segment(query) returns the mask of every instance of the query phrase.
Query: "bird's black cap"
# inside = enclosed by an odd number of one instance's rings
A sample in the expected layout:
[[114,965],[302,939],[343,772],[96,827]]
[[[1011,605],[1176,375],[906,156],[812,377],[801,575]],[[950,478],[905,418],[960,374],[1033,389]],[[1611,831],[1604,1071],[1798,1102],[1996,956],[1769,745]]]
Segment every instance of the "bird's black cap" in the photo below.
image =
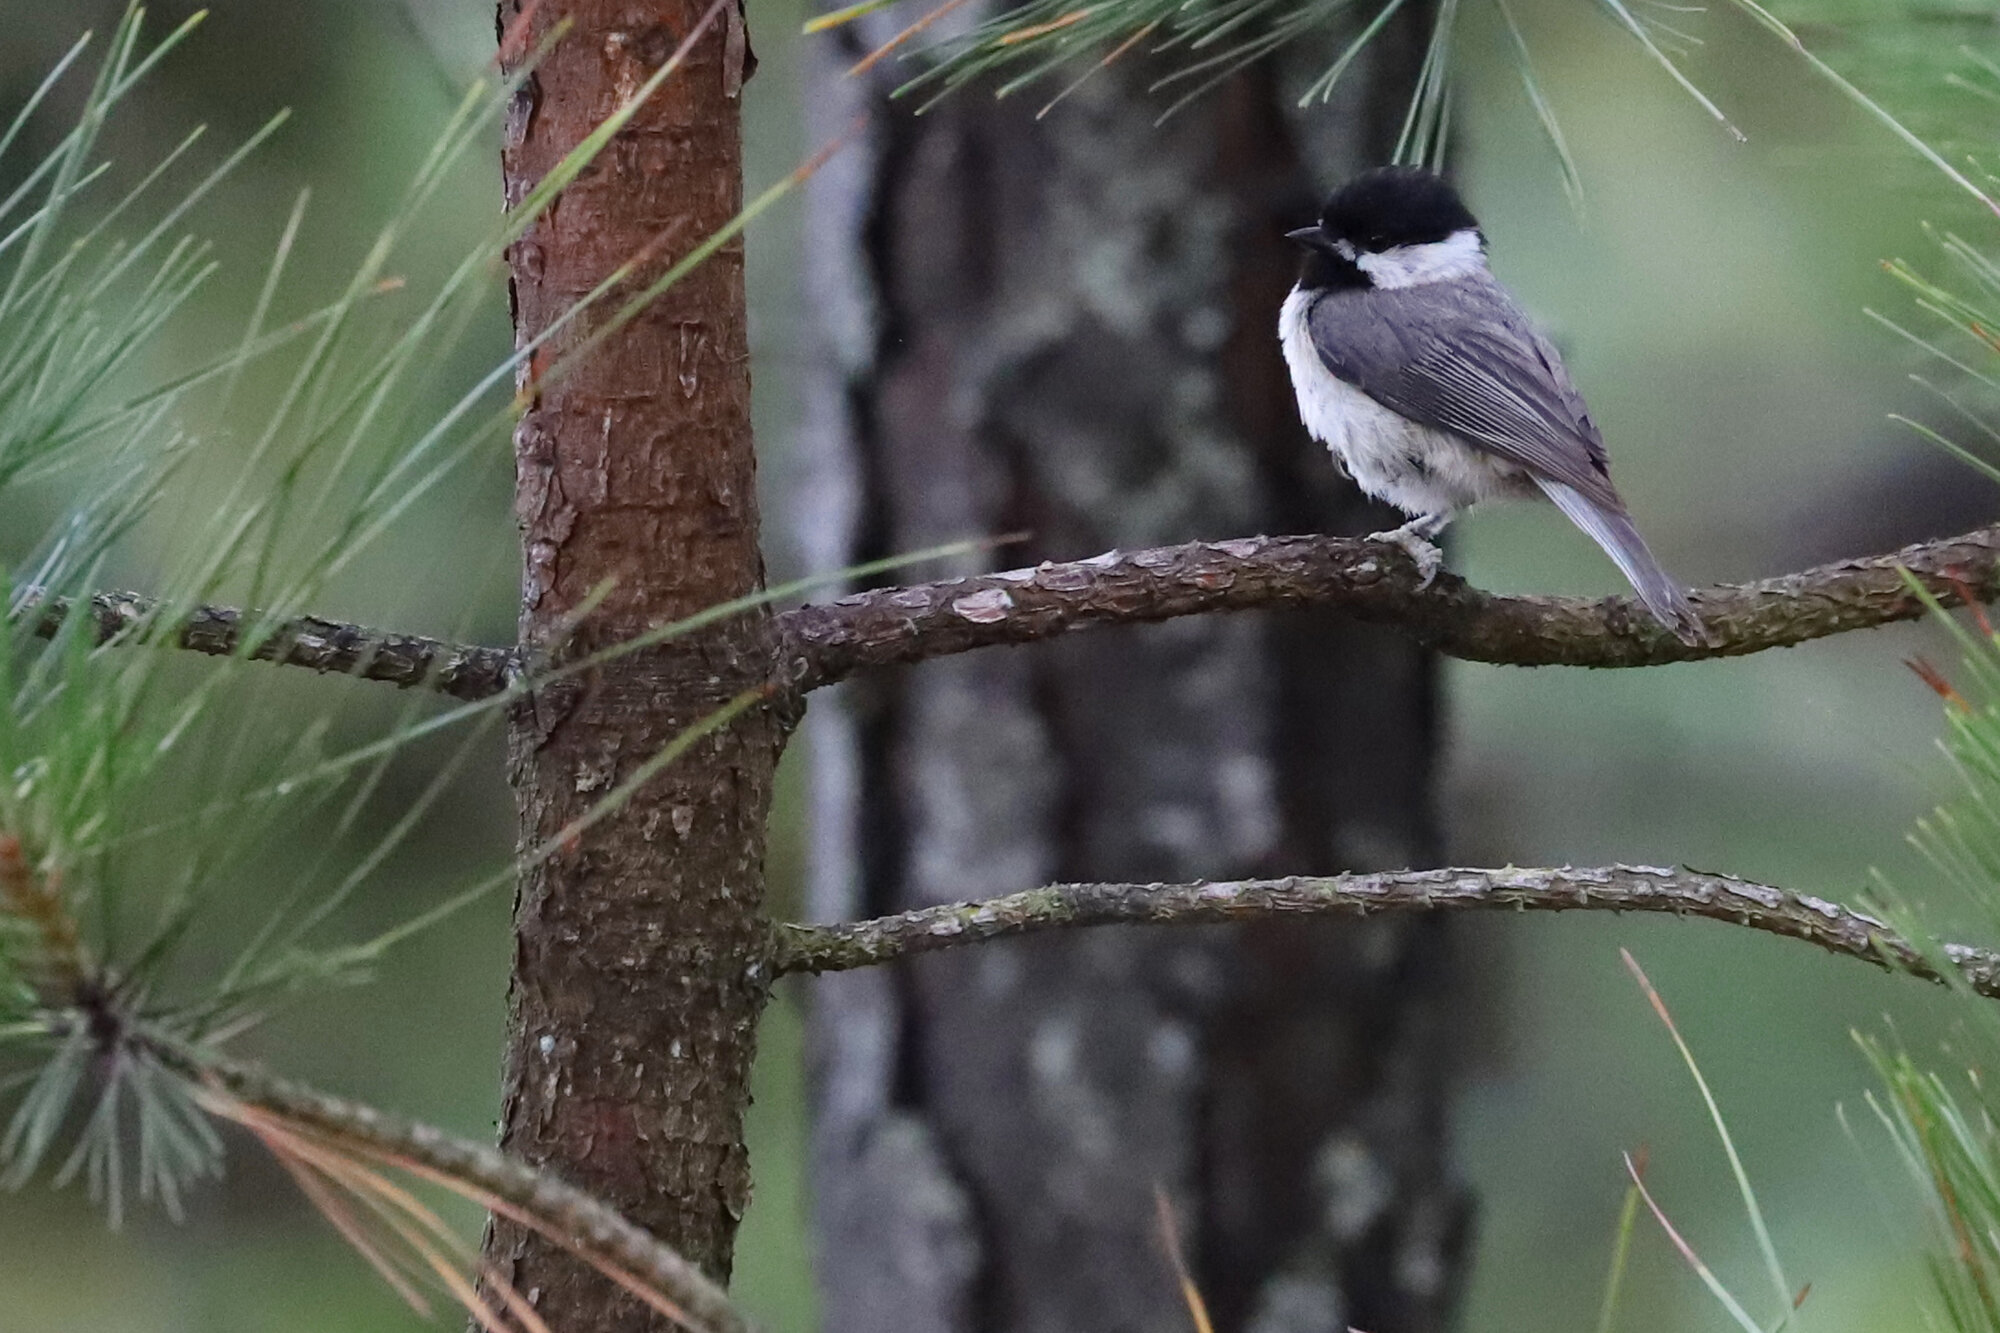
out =
[[1477,229],[1479,225],[1451,185],[1426,167],[1394,166],[1371,170],[1346,182],[1330,195],[1322,211],[1319,226],[1291,233],[1292,238],[1312,248],[1345,239],[1359,252],[1376,253],[1398,246],[1441,242],[1460,230]]

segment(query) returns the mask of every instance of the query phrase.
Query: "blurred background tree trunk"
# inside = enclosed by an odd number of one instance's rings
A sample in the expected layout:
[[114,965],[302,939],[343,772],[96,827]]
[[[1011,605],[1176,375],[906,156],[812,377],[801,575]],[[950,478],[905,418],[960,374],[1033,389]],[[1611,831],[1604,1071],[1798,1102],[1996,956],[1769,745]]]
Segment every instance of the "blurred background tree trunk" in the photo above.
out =
[[[1442,921],[1388,921],[1170,933],[1126,929],[1002,945],[814,983],[816,1241],[828,1333],[1173,1328],[1188,1317],[1158,1241],[1154,1185],[1174,1199],[1196,1276],[1222,1328],[1417,1333],[1446,1326],[1463,1266],[1469,1202],[1449,1163],[1450,969]],[[845,68],[904,23],[859,23],[825,45],[808,91],[816,128],[874,112],[863,140],[813,182],[805,244],[823,336],[809,389],[797,515],[811,562],[825,568],[972,534],[1030,533],[1002,564],[1254,532],[1368,532],[1398,521],[1351,490],[1299,426],[1273,330],[1295,264],[1281,233],[1309,219],[1325,186],[1389,155],[1430,23],[1426,6],[1411,6],[1356,67],[1333,106],[1294,111],[1295,76],[1332,52],[1309,48],[1235,78],[1156,127],[1168,100],[1145,89],[1163,70],[1136,56],[1097,75],[1040,121],[1035,90],[999,103],[973,90],[918,118],[886,95],[909,72],[888,61],[856,79]],[[823,919],[863,916],[1061,880],[1164,880],[1435,863],[1436,664],[1404,641],[1322,615],[1198,619],[947,660],[856,680],[812,712],[814,914]]]

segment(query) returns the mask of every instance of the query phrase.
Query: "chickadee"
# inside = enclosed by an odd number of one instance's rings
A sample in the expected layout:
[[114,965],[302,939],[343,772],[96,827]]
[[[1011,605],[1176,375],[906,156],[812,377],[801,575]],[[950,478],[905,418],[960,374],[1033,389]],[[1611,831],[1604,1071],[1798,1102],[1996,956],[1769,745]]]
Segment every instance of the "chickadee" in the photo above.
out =
[[1451,186],[1423,167],[1388,167],[1359,175],[1329,196],[1319,223],[1287,234],[1306,251],[1299,280],[1283,304],[1278,330],[1303,421],[1365,492],[1414,516],[1404,527],[1377,535],[1409,549],[1429,580],[1442,557],[1431,541],[1459,511],[1491,496],[1544,494],[1614,559],[1653,616],[1687,644],[1706,643],[1708,634],[1681,588],[1655,561],[1611,482],[1602,438],[1557,353],[1487,267],[1483,232]]

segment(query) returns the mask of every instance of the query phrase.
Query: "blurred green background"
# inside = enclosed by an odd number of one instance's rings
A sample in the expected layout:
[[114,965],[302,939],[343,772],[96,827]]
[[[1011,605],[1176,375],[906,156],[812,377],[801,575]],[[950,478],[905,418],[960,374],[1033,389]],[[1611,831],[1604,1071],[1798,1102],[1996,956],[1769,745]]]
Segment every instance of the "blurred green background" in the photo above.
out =
[[[1936,370],[1863,311],[1922,321],[1878,262],[1894,256],[1942,274],[1930,221],[2000,244],[2000,223],[1976,217],[1925,165],[1733,9],[1667,17],[1705,40],[1686,64],[1748,136],[1739,144],[1673,85],[1602,11],[1580,0],[1534,0],[1518,10],[1587,186],[1582,216],[1573,213],[1488,8],[1468,9],[1458,116],[1464,183],[1492,241],[1495,266],[1557,334],[1611,444],[1622,487],[1664,561],[1691,583],[1751,578],[1965,528],[1992,517],[1989,484],[1885,417],[1895,410],[1945,420],[1908,375]],[[1689,1239],[1734,1287],[1762,1294],[1748,1226],[1694,1088],[1617,957],[1630,947],[1665,993],[1719,1092],[1792,1273],[1814,1285],[1803,1322],[1822,1331],[1918,1327],[1920,1234],[1879,1136],[1847,1137],[1836,1116],[1870,1085],[1849,1033],[1893,1022],[1921,1053],[1954,1018],[1945,998],[1793,944],[1698,922],[1537,917],[1462,923],[1488,991],[1470,1015],[1460,1148],[1482,1208],[1466,1326],[1483,1330],[1590,1326],[1623,1188],[1619,1151],[1649,1145],[1653,1185]],[[1901,664],[1906,655],[1955,656],[1936,627],[1908,627],[1734,661],[1625,674],[1450,667],[1447,820],[1456,861],[1475,863],[1680,862],[1852,899],[1875,868],[1919,891],[1925,878],[1902,836],[1943,791],[1937,700]],[[206,27],[162,72],[112,142],[139,161],[206,121],[232,141],[283,105],[298,116],[196,219],[221,241],[227,269],[158,360],[164,371],[232,338],[296,191],[314,190],[290,296],[293,313],[338,287],[493,43],[489,0],[219,0]],[[244,1149],[182,1227],[143,1212],[112,1236],[75,1190],[0,1197],[0,1330],[382,1330],[419,1326],[254,1151]],[[285,1014],[253,1043],[288,1072],[483,1137],[493,1122],[508,947],[503,894],[393,957],[377,983]],[[321,614],[500,642],[510,636],[515,553],[506,447],[500,443],[328,592]],[[812,1327],[804,1216],[798,994],[787,993],[767,1027],[752,1133],[759,1190],[741,1244],[736,1287],[749,1308],[783,1331]],[[1996,102],[1945,85],[1957,46],[1991,16],[1816,8],[1804,35],[1897,108],[1975,148],[2000,140]],[[385,925],[430,901],[440,874],[500,864],[513,840],[495,740],[416,845],[399,854],[352,911],[357,930]],[[804,329],[796,199],[754,225],[749,241],[757,408],[767,476],[781,477]],[[1453,561],[1479,584],[1504,590],[1613,592],[1616,571],[1546,508],[1480,513],[1458,527]],[[752,6],[760,71],[746,94],[750,187],[778,178],[808,151],[797,91],[802,3]],[[116,0],[0,1],[0,103],[14,104],[83,27],[108,28]],[[1724,1316],[1648,1225],[1635,1255],[1626,1329],[1716,1328]],[[490,224],[499,202],[490,152],[460,170],[403,268],[448,264]],[[358,736],[406,703],[346,682],[284,679],[268,695],[304,707],[336,691]],[[455,361],[469,378],[509,348],[497,273],[489,312]],[[796,895],[797,764],[779,816],[775,884],[782,901]],[[158,5],[156,33],[193,8]]]

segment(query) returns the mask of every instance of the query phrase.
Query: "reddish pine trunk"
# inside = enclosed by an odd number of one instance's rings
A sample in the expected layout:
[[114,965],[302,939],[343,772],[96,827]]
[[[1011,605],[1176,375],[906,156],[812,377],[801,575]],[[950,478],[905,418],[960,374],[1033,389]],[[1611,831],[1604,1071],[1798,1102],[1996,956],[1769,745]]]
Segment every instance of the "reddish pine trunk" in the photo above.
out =
[[[521,879],[501,1138],[505,1147],[592,1190],[720,1277],[727,1275],[734,1233],[750,1190],[741,1126],[765,981],[759,968],[764,828],[783,723],[764,710],[707,739],[624,807]],[[525,541],[521,641],[561,660],[757,588],[762,577],[750,420],[742,249],[731,244],[568,374],[540,388],[516,431],[517,511]],[[653,253],[644,281],[728,221],[740,206],[739,99],[745,60],[741,19],[733,7],[714,21],[689,60],[509,254],[517,340],[534,337],[623,261]],[[765,618],[747,615],[727,627],[626,658],[538,695],[513,719],[511,754],[523,850],[545,843],[684,729],[766,675]],[[561,14],[574,26],[530,81],[510,114],[503,160],[508,200],[523,194],[657,69],[703,17],[707,0],[569,0],[536,13],[531,41]],[[488,1239],[488,1259],[558,1327],[605,1333],[659,1322],[611,1283],[520,1228],[500,1224]],[[573,612],[609,582],[610,594],[564,639]],[[546,366],[577,341],[568,333],[537,360]],[[523,5],[505,0],[503,29]]]

